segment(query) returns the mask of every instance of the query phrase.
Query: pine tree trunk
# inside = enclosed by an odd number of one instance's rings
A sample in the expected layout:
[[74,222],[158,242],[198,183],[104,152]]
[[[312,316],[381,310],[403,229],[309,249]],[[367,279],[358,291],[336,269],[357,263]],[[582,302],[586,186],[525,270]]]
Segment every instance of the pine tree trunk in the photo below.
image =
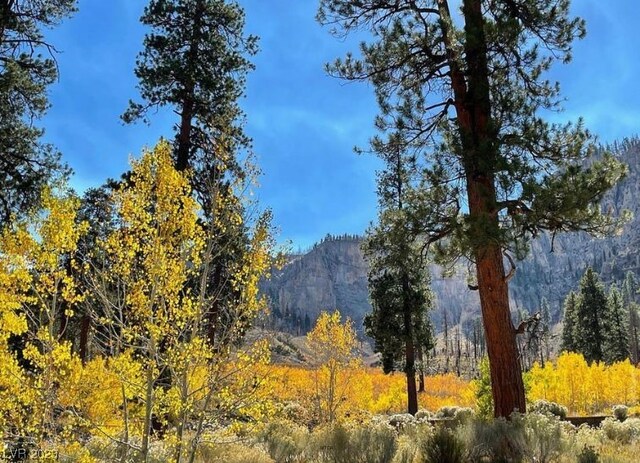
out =
[[[192,141],[191,140],[192,124],[194,109],[193,99],[189,96],[183,103],[181,117],[180,127],[178,137],[178,143],[176,161],[176,170],[183,171],[189,167],[189,160]],[[194,89],[188,89],[185,91],[192,93]]]
[[477,267],[478,283],[489,358],[494,406],[494,413],[496,417],[508,417],[515,410],[525,413],[525,405],[524,386],[517,353],[516,338],[510,315],[508,296],[508,287],[504,277],[502,254],[499,248],[492,246],[477,256]]
[[405,338],[405,371],[407,382],[407,401],[408,413],[414,415],[418,412],[417,390],[416,385],[415,352],[412,317],[412,309],[410,301],[407,295],[409,294],[409,280],[408,275],[404,274],[402,278],[403,296],[403,302]]
[[417,356],[420,367],[418,373],[419,373],[418,382],[418,392],[421,393],[425,392],[425,386],[424,363],[424,357],[423,348],[419,347],[417,351]]
[[[470,230],[468,234],[474,250],[478,284],[490,367],[495,416],[509,417],[514,410],[525,412],[525,396],[516,341],[516,334],[510,318],[508,287],[504,271],[502,250],[499,245],[500,233],[494,172],[497,167],[498,146],[495,132],[491,125],[491,106],[487,46],[481,0],[464,0],[462,10],[464,18],[465,49],[462,55],[454,43],[449,25],[452,21],[447,0],[438,0],[437,4],[442,18],[441,24],[451,75],[451,83],[462,150],[461,154],[465,172],[469,207]],[[461,68],[460,62],[466,63],[466,69]]]

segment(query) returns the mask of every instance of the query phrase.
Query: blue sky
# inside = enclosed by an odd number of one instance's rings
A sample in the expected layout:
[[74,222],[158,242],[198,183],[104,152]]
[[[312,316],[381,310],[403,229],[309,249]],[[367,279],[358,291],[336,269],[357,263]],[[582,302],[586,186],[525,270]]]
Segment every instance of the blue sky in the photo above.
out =
[[[357,40],[338,41],[314,21],[316,0],[241,0],[247,16],[246,32],[260,36],[260,53],[254,60],[257,69],[249,76],[246,97],[241,103],[248,117],[247,133],[252,137],[263,175],[258,193],[262,205],[272,208],[281,241],[291,240],[294,247],[307,247],[327,234],[362,233],[376,213],[375,172],[378,162],[371,156],[353,154],[354,145],[365,146],[373,131],[373,119],[377,111],[372,88],[366,84],[347,84],[325,75],[322,64],[357,48]],[[60,82],[50,88],[51,109],[43,122],[47,139],[61,150],[66,161],[76,172],[71,184],[79,190],[102,184],[106,178],[119,176],[127,167],[129,157],[138,155],[144,146],[153,146],[162,135],[170,136],[174,117],[172,113],[158,113],[149,127],[142,124],[124,126],[119,119],[129,99],[136,97],[134,65],[145,31],[138,21],[147,0],[79,0],[79,13],[46,35],[59,50]],[[576,45],[572,64],[555,67],[550,77],[560,80],[566,100],[564,113],[556,117],[568,120],[582,116],[588,126],[604,143],[640,133],[640,92],[635,90],[640,73],[640,3],[636,0],[574,0],[574,10],[587,20],[588,37]]]

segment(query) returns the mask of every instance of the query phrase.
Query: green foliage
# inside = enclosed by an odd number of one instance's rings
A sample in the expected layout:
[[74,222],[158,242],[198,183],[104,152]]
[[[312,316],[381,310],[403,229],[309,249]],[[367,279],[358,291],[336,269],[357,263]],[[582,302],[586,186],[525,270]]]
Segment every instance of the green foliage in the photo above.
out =
[[577,341],[575,331],[576,329],[577,319],[578,296],[575,292],[571,291],[564,301],[564,314],[561,350],[569,352],[577,352]]
[[521,416],[514,413],[509,421],[503,418],[499,418],[490,421],[480,420],[473,421],[467,429],[467,447],[469,451],[469,461],[474,462],[490,461],[497,463],[513,463],[522,461],[527,452],[527,442],[525,432],[525,424]]
[[630,324],[633,330],[633,302],[626,308],[624,301],[629,299],[628,292],[633,290],[633,281],[628,275],[621,291],[615,284],[610,287],[608,297],[598,275],[592,268],[588,268],[581,280],[579,295],[571,291],[565,300],[565,309],[564,324],[562,336],[562,350],[581,353],[588,362],[597,361],[604,361],[608,363],[614,363],[629,358],[632,344],[629,329]]
[[464,442],[459,439],[453,431],[444,426],[440,426],[423,442],[421,452],[424,463],[460,463],[464,462],[465,448]]
[[[434,342],[433,328],[428,313],[433,306],[433,295],[429,287],[430,279],[427,263],[422,251],[423,244],[411,230],[411,224],[420,220],[412,203],[415,193],[416,178],[419,174],[412,157],[399,146],[376,151],[386,165],[378,174],[378,190],[379,208],[378,223],[368,229],[363,248],[365,256],[370,264],[368,282],[373,312],[366,317],[364,322],[366,333],[374,339],[376,351],[380,353],[384,372],[405,371],[408,381],[415,382],[416,358],[421,358],[433,348]],[[408,408],[411,413],[417,412],[417,397],[413,389],[408,389]]]
[[529,413],[523,417],[525,430],[525,440],[527,447],[525,454],[527,459],[533,463],[549,463],[558,459],[565,445],[563,439],[562,425],[559,418],[550,414],[540,413]]
[[37,204],[42,187],[58,177],[65,177],[70,170],[60,162],[60,154],[50,145],[40,141],[44,131],[33,124],[42,118],[48,108],[47,87],[58,80],[58,69],[53,55],[58,51],[44,39],[42,30],[53,27],[76,10],[76,0],[14,0],[0,4],[0,154],[0,192],[0,226],[8,221],[12,213],[23,213]]
[[209,196],[212,178],[218,181],[228,170],[242,176],[235,154],[238,150],[247,148],[251,144],[242,127],[244,116],[237,102],[244,93],[246,74],[254,67],[247,58],[257,53],[257,37],[244,34],[244,11],[237,2],[224,0],[196,0],[187,2],[179,0],[150,0],[140,20],[152,30],[144,37],[144,48],[138,58],[135,71],[139,84],[142,103],[130,102],[128,109],[122,117],[125,122],[130,123],[140,119],[149,123],[149,115],[159,108],[168,107],[180,114],[181,120],[176,126],[176,166],[181,171],[191,166],[195,171],[192,181],[206,212],[210,211]]
[[268,424],[260,434],[258,440],[263,443],[270,457],[277,462],[287,463],[300,461],[308,445],[309,436],[306,428],[300,427],[289,421],[276,421]]
[[605,322],[606,336],[604,342],[604,360],[608,363],[614,363],[629,358],[629,328],[628,330],[629,315],[623,304],[624,304],[621,292],[616,285],[612,285],[609,291],[607,303],[607,315]]
[[607,299],[604,287],[598,275],[592,268],[588,268],[585,273],[580,283],[580,294],[576,312],[576,318],[577,322],[574,328],[574,335],[576,351],[584,355],[586,362],[600,361],[604,360],[604,348],[606,336],[607,310]]
[[557,417],[561,419],[565,419],[567,415],[568,411],[566,407],[557,403],[544,400],[536,400],[528,409],[530,412],[544,414]]
[[598,454],[593,447],[585,446],[577,457],[577,463],[600,463],[600,459]]
[[476,403],[477,413],[479,417],[487,419],[493,416],[494,407],[491,387],[490,368],[488,358],[483,358],[479,365],[479,370],[480,376],[476,383]]
[[625,405],[614,405],[616,406],[612,407],[612,411],[614,416],[618,421],[622,422],[626,420],[628,416],[628,407]]

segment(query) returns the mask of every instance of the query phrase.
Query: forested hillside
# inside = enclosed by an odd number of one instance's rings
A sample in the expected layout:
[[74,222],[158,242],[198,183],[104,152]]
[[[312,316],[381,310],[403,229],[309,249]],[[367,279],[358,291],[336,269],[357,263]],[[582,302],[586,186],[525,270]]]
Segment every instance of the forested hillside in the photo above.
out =
[[[628,176],[607,194],[601,207],[615,215],[626,209],[633,213],[633,218],[620,236],[594,237],[584,233],[560,234],[553,238],[545,233],[532,242],[530,253],[526,260],[517,263],[517,270],[510,286],[512,311],[537,312],[543,296],[549,301],[553,322],[560,322],[562,302],[569,291],[575,287],[588,266],[592,266],[606,283],[621,282],[626,272],[631,271],[640,276],[640,206],[637,200],[640,194],[640,139],[632,138],[609,147],[629,168]],[[355,236],[328,236],[305,254],[292,256],[288,264],[269,281],[263,283],[262,290],[270,300],[274,327],[297,333],[307,332],[321,311],[336,308],[356,321],[356,326],[361,327],[363,318],[371,309],[367,287],[367,267],[360,247],[363,239]],[[446,277],[438,266],[431,266],[432,284],[437,300],[432,316],[437,330],[443,331],[445,322],[450,326],[462,323],[463,328],[468,327],[479,317],[479,302],[477,293],[468,289],[468,269],[461,264],[453,277]]]

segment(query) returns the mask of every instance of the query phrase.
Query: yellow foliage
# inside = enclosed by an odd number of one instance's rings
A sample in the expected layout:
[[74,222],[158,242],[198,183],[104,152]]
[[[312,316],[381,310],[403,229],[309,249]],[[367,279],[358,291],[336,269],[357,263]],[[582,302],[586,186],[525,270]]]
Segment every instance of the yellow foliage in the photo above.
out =
[[[374,414],[402,413],[406,411],[406,376],[400,373],[386,374],[379,368],[359,368],[352,371],[348,386],[343,391],[339,418],[351,416],[363,411]],[[272,393],[274,398],[281,403],[298,403],[309,410],[314,410],[316,404],[313,392],[315,391],[315,378],[313,369],[283,365],[273,365],[269,367]],[[473,388],[469,382],[452,374],[429,376],[425,377],[425,392],[419,394],[420,407],[434,412],[443,406],[453,405],[473,407],[475,403]]]
[[541,399],[558,403],[566,406],[571,414],[585,414],[610,413],[612,405],[623,404],[629,406],[637,406],[640,402],[640,391],[638,387],[640,378],[640,371],[627,360],[609,365],[595,362],[590,365],[586,362],[582,355],[577,353],[562,353],[555,362],[547,362],[543,368],[537,362],[526,375],[526,380],[529,385],[528,400],[533,401]]

